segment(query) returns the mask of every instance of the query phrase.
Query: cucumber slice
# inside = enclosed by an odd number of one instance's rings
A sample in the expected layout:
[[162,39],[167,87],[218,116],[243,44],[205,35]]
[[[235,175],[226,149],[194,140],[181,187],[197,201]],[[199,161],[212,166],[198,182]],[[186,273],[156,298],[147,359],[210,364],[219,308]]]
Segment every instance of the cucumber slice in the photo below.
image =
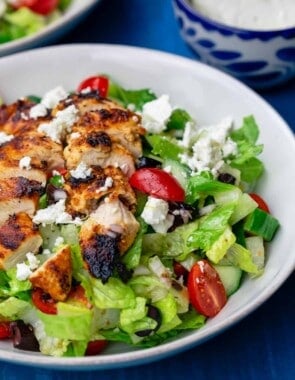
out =
[[268,213],[264,211],[257,207],[252,213],[247,216],[244,226],[244,230],[254,235],[260,236],[267,241],[271,241],[275,234],[279,226],[278,220]]
[[238,222],[254,211],[257,207],[257,204],[247,193],[243,193],[240,197],[238,201],[237,205],[232,215],[231,216],[229,221],[231,225],[232,225]]
[[226,265],[228,266],[214,265],[214,267],[218,273],[221,280],[224,286],[227,296],[229,296],[233,294],[239,288],[243,271],[239,268],[237,267]]
[[265,258],[265,251],[263,239],[261,236],[253,236],[245,238],[246,249],[247,248],[251,253],[254,264],[257,266],[258,269],[262,269],[264,268]]
[[177,180],[184,190],[186,190],[190,171],[189,170],[186,166],[177,161],[169,159],[165,159],[162,165],[164,169],[165,168],[169,168],[171,173],[173,177]]

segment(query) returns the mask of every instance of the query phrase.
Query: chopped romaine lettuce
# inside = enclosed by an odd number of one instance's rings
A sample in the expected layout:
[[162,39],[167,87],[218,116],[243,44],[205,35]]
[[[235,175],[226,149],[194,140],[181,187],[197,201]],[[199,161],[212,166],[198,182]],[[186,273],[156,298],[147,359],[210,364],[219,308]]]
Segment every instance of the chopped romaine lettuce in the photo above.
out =
[[121,87],[119,84],[112,80],[110,80],[109,84],[108,97],[112,98],[120,103],[125,107],[134,107],[135,110],[142,110],[144,104],[151,101],[156,99],[156,95],[149,89],[133,90],[127,90]]

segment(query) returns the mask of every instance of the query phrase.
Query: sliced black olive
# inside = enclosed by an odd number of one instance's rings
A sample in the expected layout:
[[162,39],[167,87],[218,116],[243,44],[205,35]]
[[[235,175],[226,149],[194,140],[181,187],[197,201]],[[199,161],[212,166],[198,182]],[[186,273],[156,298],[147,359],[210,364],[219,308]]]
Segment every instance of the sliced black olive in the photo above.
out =
[[148,309],[147,316],[153,319],[157,322],[157,327],[156,325],[155,329],[149,329],[138,331],[135,334],[140,337],[145,337],[150,335],[154,332],[158,330],[160,326],[162,321],[162,317],[160,312],[159,309],[151,305],[148,305]]
[[221,173],[219,174],[217,179],[221,182],[234,185],[236,180],[236,178],[232,175],[228,173]]
[[198,215],[198,209],[190,205],[180,202],[169,202],[169,213],[173,215],[174,217],[174,221],[172,226],[170,227],[169,232],[173,231],[176,227],[186,224],[191,220],[197,217]]
[[13,343],[14,347],[19,349],[31,351],[39,351],[39,344],[34,334],[34,332],[32,326],[28,324],[25,324],[22,320],[18,320],[11,323],[10,326]]
[[150,168],[159,167],[161,166],[161,162],[155,159],[148,157],[143,156],[139,158],[136,164],[136,168],[138,169],[145,168]]

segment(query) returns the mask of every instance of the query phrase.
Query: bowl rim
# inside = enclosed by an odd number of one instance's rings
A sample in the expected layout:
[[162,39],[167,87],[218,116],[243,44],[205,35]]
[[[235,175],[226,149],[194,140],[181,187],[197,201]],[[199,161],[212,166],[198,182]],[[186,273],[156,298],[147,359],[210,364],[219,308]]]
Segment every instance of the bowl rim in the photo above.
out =
[[191,5],[190,0],[173,0],[173,2],[179,4],[183,10],[191,14],[194,18],[198,18],[202,23],[212,26],[226,33],[234,33],[239,35],[244,36],[248,35],[254,38],[264,39],[268,39],[279,36],[286,35],[286,38],[290,38],[294,35],[295,38],[295,26],[281,29],[270,29],[264,30],[243,28],[235,26],[228,25],[204,15],[203,13],[199,12],[196,8]]
[[[26,36],[2,43],[0,45],[0,57],[3,57],[7,55],[16,53],[29,48],[34,45],[39,44],[41,47],[43,44],[43,39],[52,34],[71,23],[78,19],[81,15],[85,13],[94,6],[102,0],[87,0],[83,5],[84,1],[79,4],[79,0],[72,0],[72,2],[67,9],[63,12],[61,16],[48,24],[43,28],[37,32]],[[75,7],[72,7],[74,3]]]
[[[24,351],[22,352],[12,352],[0,350],[0,359],[12,363],[44,368],[57,369],[72,369],[82,371],[110,369],[128,367],[148,363],[172,356],[200,344],[232,327],[263,304],[283,284],[295,269],[295,255],[290,266],[286,266],[280,271],[276,280],[267,287],[263,289],[258,300],[247,305],[238,313],[223,321],[212,329],[210,334],[205,330],[198,330],[199,340],[195,340],[192,333],[174,342],[169,341],[158,346],[137,351],[132,351],[102,355],[97,357],[93,356],[85,357],[60,357],[62,358],[44,356]],[[7,66],[15,60],[21,61],[26,55],[26,61],[29,62],[31,58],[38,59],[48,55],[55,56],[51,53],[59,53],[68,55],[74,52],[76,56],[81,52],[92,52],[93,48],[101,50],[105,48],[108,54],[115,51],[116,55],[124,56],[129,54],[144,57],[148,54],[152,57],[165,63],[168,61],[176,65],[194,67],[194,70],[209,71],[214,77],[217,76],[224,80],[228,80],[244,93],[246,93],[263,105],[269,111],[273,114],[275,122],[279,123],[281,128],[290,138],[294,137],[290,128],[280,114],[259,95],[236,79],[221,71],[200,62],[196,62],[191,59],[178,55],[153,49],[125,45],[93,43],[50,46],[17,53],[6,57],[0,58],[0,66],[4,64]],[[295,138],[292,143],[295,149]]]

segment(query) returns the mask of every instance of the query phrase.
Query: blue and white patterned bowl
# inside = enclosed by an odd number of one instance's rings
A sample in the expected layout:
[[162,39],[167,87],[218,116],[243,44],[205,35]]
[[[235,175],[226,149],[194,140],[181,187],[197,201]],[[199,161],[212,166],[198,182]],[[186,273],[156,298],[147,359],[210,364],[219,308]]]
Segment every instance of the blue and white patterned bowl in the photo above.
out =
[[173,0],[173,4],[175,15],[180,27],[181,36],[196,54],[198,59],[208,64],[216,67],[239,79],[248,85],[254,88],[259,89],[272,87],[288,81],[295,76],[295,27],[281,30],[265,31],[256,31],[237,28],[225,25],[210,19],[201,14],[191,6],[189,0]]

